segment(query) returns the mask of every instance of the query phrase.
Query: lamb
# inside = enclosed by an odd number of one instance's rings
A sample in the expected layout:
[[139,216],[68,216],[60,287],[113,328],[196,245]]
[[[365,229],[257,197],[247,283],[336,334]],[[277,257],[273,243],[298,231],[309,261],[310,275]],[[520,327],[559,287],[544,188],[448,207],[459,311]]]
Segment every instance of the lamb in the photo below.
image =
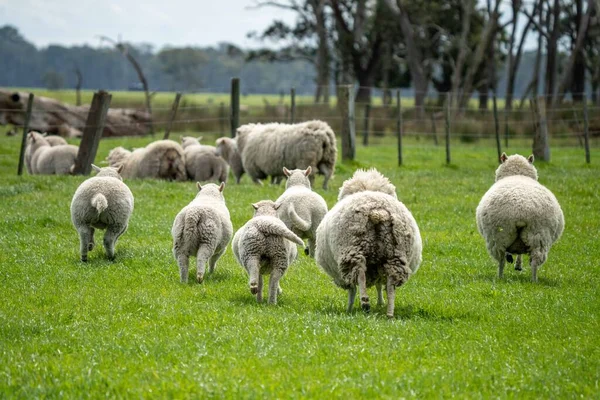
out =
[[312,171],[310,166],[305,170],[296,169],[291,171],[284,167],[283,172],[288,177],[285,192],[278,198],[276,202],[279,206],[277,210],[277,215],[292,232],[304,239],[308,239],[308,246],[304,251],[309,255],[314,258],[315,253],[316,233],[317,228],[321,222],[328,210],[325,200],[318,194],[311,190],[311,185],[308,177]]
[[65,144],[61,145],[51,146],[50,142],[41,133],[31,131],[28,135],[30,160],[29,167],[32,174],[40,174],[49,175],[53,174],[60,175],[66,175],[72,173],[78,151],[78,146]]
[[124,166],[122,174],[123,178],[152,178],[183,181],[187,179],[185,167],[185,156],[182,148],[177,142],[170,140],[161,140],[153,142],[144,148],[139,148],[132,152],[120,147],[115,148],[110,151],[107,160],[110,166],[117,167],[121,165]]
[[387,316],[391,318],[394,314],[395,288],[405,283],[418,269],[422,259],[422,243],[418,226],[410,211],[397,198],[394,185],[384,176],[375,169],[366,171],[357,169],[352,178],[344,182],[338,197],[338,202],[326,215],[317,229],[316,235],[317,239],[315,259],[325,272],[331,276],[335,284],[348,291],[348,313],[353,308],[357,285],[359,290],[362,309],[367,312],[371,309],[366,288],[375,285],[378,293],[378,305],[383,305],[382,285],[386,284],[387,300]]
[[501,164],[496,171],[496,181],[482,198],[476,210],[476,219],[479,232],[485,240],[488,252],[498,263],[498,277],[502,279],[505,260],[512,262],[512,255],[517,254],[515,269],[521,270],[522,254],[528,254],[532,271],[532,281],[537,283],[537,271],[545,262],[551,247],[560,237],[564,228],[564,218],[560,205],[552,192],[538,182],[537,169],[533,166],[534,156],[525,157],[516,155],[507,156],[504,152],[501,156]]
[[327,123],[315,120],[296,124],[282,124],[278,123],[264,124],[249,124],[240,126],[236,133],[236,141],[244,169],[256,184],[267,176],[278,177],[283,176],[282,171],[283,167],[305,169],[311,165],[312,171],[310,178],[311,184],[314,184],[314,174],[319,173],[325,176],[323,188],[327,190],[328,182],[334,171],[337,154],[336,141],[334,133]]
[[271,200],[263,200],[253,204],[255,210],[254,217],[235,233],[232,243],[233,253],[239,264],[244,267],[249,276],[249,282],[250,292],[255,295],[258,302],[262,302],[263,275],[270,275],[268,304],[277,304],[277,295],[280,291],[279,282],[289,266],[297,257],[297,250],[295,244],[304,245],[302,240],[285,226],[283,222],[276,217],[278,205]]
[[[24,157],[25,159],[25,163],[27,170],[29,174],[33,174],[31,162],[32,157],[31,144],[31,138],[29,134],[27,137],[27,144]],[[49,136],[45,133],[40,133],[45,139],[48,143],[52,147],[60,145],[68,145],[68,142],[63,138],[59,136],[53,135]]]
[[199,139],[191,137],[182,137],[182,146],[184,150],[185,158],[185,164],[188,178],[197,181],[205,181],[226,182],[228,177],[229,169],[227,162],[221,157],[216,154],[216,148],[213,146],[201,145]]
[[171,231],[173,239],[173,253],[179,267],[181,283],[187,283],[188,279],[189,256],[196,256],[197,270],[197,283],[203,283],[206,263],[209,262],[209,273],[213,272],[218,260],[226,250],[233,233],[233,228],[230,217],[223,195],[224,183],[218,185],[211,183],[202,186],[198,181],[197,186],[199,191],[193,201],[179,212],[176,217]]
[[106,229],[103,241],[107,257],[112,261],[115,257],[115,245],[117,240],[127,229],[129,219],[134,209],[134,199],[131,191],[122,181],[120,174],[122,167],[116,168],[108,167],[100,168],[92,164],[92,168],[98,172],[95,176],[86,180],[79,186],[74,195],[70,207],[72,221],[80,237],[80,247],[81,261],[86,262],[88,258],[88,254],[95,246],[94,237],[95,229]]
[[235,140],[227,137],[221,137],[216,140],[216,154],[226,160],[229,165],[234,176],[238,185],[244,172],[240,154],[237,149],[237,145]]

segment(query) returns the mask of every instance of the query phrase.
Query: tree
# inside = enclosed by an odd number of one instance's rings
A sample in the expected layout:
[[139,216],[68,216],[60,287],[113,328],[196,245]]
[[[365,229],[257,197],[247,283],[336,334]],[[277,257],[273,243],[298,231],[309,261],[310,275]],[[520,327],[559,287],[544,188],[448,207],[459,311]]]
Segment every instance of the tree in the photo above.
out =
[[43,75],[42,81],[48,90],[57,90],[62,89],[64,84],[64,80],[63,75],[53,70],[49,70]]
[[200,66],[207,62],[207,55],[200,49],[191,47],[177,48],[168,47],[161,50],[157,55],[161,68],[172,80],[172,90],[196,90],[202,87],[202,80],[200,72]]

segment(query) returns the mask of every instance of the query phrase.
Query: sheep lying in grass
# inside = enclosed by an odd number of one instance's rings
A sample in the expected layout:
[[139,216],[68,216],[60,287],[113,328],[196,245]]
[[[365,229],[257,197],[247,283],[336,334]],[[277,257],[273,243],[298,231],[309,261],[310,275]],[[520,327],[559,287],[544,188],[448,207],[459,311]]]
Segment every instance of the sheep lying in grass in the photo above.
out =
[[354,173],[353,177],[344,182],[338,197],[338,202],[326,215],[317,229],[316,261],[333,279],[335,284],[349,291],[348,311],[352,310],[358,284],[362,309],[369,312],[370,308],[367,288],[373,285],[377,287],[379,305],[383,304],[382,285],[386,285],[387,299],[387,317],[393,317],[394,309],[395,287],[402,285],[416,272],[421,262],[422,244],[419,229],[411,213],[397,198],[394,187],[387,178],[373,169],[367,171],[359,170]]
[[548,253],[552,245],[562,234],[564,227],[564,218],[560,205],[552,192],[537,182],[537,171],[533,165],[534,158],[532,154],[528,159],[517,154],[508,157],[504,152],[501,157],[501,164],[496,171],[496,181],[483,197],[476,210],[477,228],[485,240],[488,252],[498,263],[498,276],[502,279],[505,262],[505,258],[512,262],[512,253],[517,255],[516,269],[521,270],[522,254],[528,254],[532,271],[532,281],[537,282],[537,269],[546,261]]
[[[24,156],[25,162],[26,167],[29,174],[33,174],[31,162],[32,156],[32,149],[31,142],[32,140],[30,134],[27,137],[27,143]],[[59,136],[53,135],[49,136],[45,133],[39,133],[43,136],[50,146],[68,145],[68,142],[63,138]]]
[[64,144],[60,145],[52,146],[46,137],[39,133],[35,132],[30,132],[27,137],[29,144],[30,163],[28,169],[30,169],[32,174],[40,174],[49,175],[53,174],[62,175],[66,175],[71,173],[74,166],[78,151],[78,147],[73,145]]
[[197,183],[199,191],[193,201],[181,210],[176,217],[171,231],[173,239],[173,253],[180,270],[180,278],[183,283],[188,282],[189,256],[196,256],[197,268],[197,282],[202,284],[205,274],[205,264],[209,262],[209,273],[213,272],[218,260],[224,253],[231,238],[233,231],[230,215],[223,196],[224,182],[220,186],[210,183],[203,186]]
[[314,258],[315,253],[316,231],[318,227],[328,210],[325,200],[318,194],[311,190],[311,185],[308,177],[312,171],[310,166],[305,170],[296,169],[291,171],[286,168],[283,169],[284,174],[288,177],[285,192],[278,198],[276,202],[279,206],[277,210],[277,216],[284,222],[287,227],[300,237],[304,239],[308,239],[308,248],[304,249],[310,256]]
[[149,144],[144,148],[139,148],[132,152],[120,147],[115,148],[110,151],[107,160],[110,166],[115,167],[122,165],[124,166],[122,174],[123,178],[152,178],[183,181],[187,179],[187,175],[185,167],[185,156],[182,148],[177,142],[170,140],[160,140]]
[[305,169],[310,166],[312,167],[311,184],[314,184],[314,174],[319,173],[325,176],[323,188],[327,189],[328,182],[334,171],[337,154],[335,135],[327,123],[320,121],[310,121],[297,124],[282,124],[278,123],[264,124],[249,124],[240,126],[236,133],[236,141],[245,172],[256,182],[269,176],[276,178],[282,176],[283,167]]
[[237,183],[239,184],[241,178],[244,173],[241,157],[237,149],[237,145],[235,140],[227,137],[221,137],[216,140],[216,154],[220,156],[227,161],[235,178]]
[[226,182],[228,177],[229,169],[227,162],[221,157],[216,154],[216,148],[213,146],[201,145],[199,139],[191,137],[182,137],[182,146],[184,150],[185,158],[185,164],[188,178],[200,182],[205,181]]
[[85,262],[88,254],[94,247],[94,237],[95,229],[106,229],[103,242],[107,256],[110,260],[114,259],[115,245],[118,238],[126,231],[129,219],[133,211],[134,205],[134,198],[129,188],[123,182],[119,174],[122,167],[117,169],[111,167],[99,168],[92,164],[93,169],[98,172],[95,176],[84,181],[78,188],[73,197],[71,205],[71,215],[72,221],[80,237],[80,246],[81,260]]
[[289,266],[297,257],[297,250],[295,244],[304,245],[303,241],[285,226],[283,222],[277,218],[277,206],[273,201],[264,200],[252,205],[255,210],[254,217],[238,230],[234,236],[232,244],[233,252],[239,264],[244,267],[249,276],[249,285],[251,293],[255,295],[258,302],[262,302],[263,275],[270,275],[269,286],[269,295],[268,302],[276,305],[278,292],[282,292],[278,283]]

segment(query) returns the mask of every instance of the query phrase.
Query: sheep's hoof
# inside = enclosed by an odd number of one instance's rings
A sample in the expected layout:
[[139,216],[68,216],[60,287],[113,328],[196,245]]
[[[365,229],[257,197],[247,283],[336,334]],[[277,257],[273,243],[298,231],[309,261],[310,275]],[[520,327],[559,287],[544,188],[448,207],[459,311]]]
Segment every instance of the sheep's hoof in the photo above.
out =
[[516,265],[515,268],[516,271],[522,271],[522,266],[518,265]]
[[367,302],[363,303],[361,303],[361,307],[364,312],[369,313],[370,311],[370,304]]
[[81,261],[83,262],[87,262],[88,260],[87,254],[86,256],[81,256]]
[[506,253],[506,261],[509,263],[513,263],[513,258],[512,254],[508,253]]
[[256,295],[258,292],[258,287],[257,283],[254,283],[254,282],[250,284],[250,290],[251,294]]
[[95,243],[94,242],[90,242],[88,245],[88,251],[92,251],[94,249],[95,245]]
[[386,314],[388,318],[388,319],[392,319],[394,316],[394,314],[392,313],[388,313]]
[[310,252],[308,247],[305,247],[304,250],[304,254],[308,256],[310,255]]
[[198,284],[201,284],[203,282],[204,276],[199,274],[198,276],[197,274],[197,280]]

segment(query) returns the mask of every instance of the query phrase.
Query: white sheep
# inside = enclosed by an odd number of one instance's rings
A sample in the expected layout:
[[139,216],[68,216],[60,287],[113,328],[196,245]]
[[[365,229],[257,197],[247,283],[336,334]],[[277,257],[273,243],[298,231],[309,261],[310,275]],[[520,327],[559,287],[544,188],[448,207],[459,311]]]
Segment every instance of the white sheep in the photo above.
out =
[[110,166],[115,167],[122,165],[124,166],[122,174],[123,178],[151,178],[183,181],[187,179],[187,175],[185,167],[185,157],[183,149],[177,142],[170,140],[160,140],[151,143],[144,148],[139,148],[132,152],[120,147],[115,148],[110,151],[107,160]]
[[88,252],[95,247],[94,237],[95,229],[106,229],[103,241],[107,256],[110,260],[114,259],[116,241],[127,229],[129,219],[134,209],[134,199],[131,191],[122,181],[120,174],[121,167],[117,169],[110,167],[100,168],[92,164],[92,168],[99,173],[88,179],[79,186],[74,195],[70,207],[72,221],[80,237],[80,248],[81,260],[87,262]]
[[199,139],[191,137],[182,137],[182,146],[184,150],[186,171],[189,179],[202,182],[205,181],[226,182],[229,171],[228,163],[221,157],[216,154],[216,148],[213,146],[201,145]]
[[29,151],[30,159],[28,168],[32,174],[40,174],[49,175],[53,174],[60,175],[64,175],[71,174],[74,166],[77,155],[79,150],[77,146],[65,144],[52,146],[46,137],[39,133],[31,131],[28,135],[27,139],[29,142]]
[[314,183],[314,174],[319,173],[325,176],[323,188],[327,190],[328,182],[334,171],[337,154],[335,134],[327,123],[315,120],[296,124],[282,124],[278,123],[264,124],[249,124],[240,126],[236,133],[236,142],[245,172],[256,182],[269,176],[275,178],[283,176],[282,171],[283,167],[305,169],[310,166],[313,168],[310,176],[311,184]]
[[296,169],[291,171],[284,167],[283,172],[288,178],[286,184],[286,191],[275,201],[279,206],[277,210],[277,216],[284,222],[287,227],[300,237],[304,239],[308,239],[308,247],[304,249],[313,259],[315,254],[316,232],[317,228],[321,222],[328,210],[325,200],[317,193],[311,190],[311,185],[308,177],[312,171],[310,166],[305,170]]
[[[29,174],[33,174],[31,162],[32,156],[31,136],[27,134],[27,143],[24,156],[25,162],[26,167]],[[45,133],[35,132],[40,134],[43,136],[50,146],[68,145],[68,143],[63,137],[54,135],[49,136]]]
[[417,271],[422,259],[422,243],[418,226],[410,211],[397,198],[394,187],[387,178],[374,169],[366,171],[357,169],[352,178],[344,182],[338,197],[338,202],[326,215],[317,229],[316,262],[332,277],[335,284],[349,291],[348,304],[348,312],[352,310],[358,284],[362,309],[369,312],[370,308],[367,288],[373,285],[377,287],[379,305],[383,305],[382,285],[386,285],[387,299],[387,317],[393,317],[394,309],[395,287],[402,285]]
[[171,231],[173,239],[173,253],[179,267],[181,282],[186,283],[188,279],[189,257],[196,256],[197,270],[197,282],[202,284],[205,274],[205,264],[209,262],[209,273],[213,272],[218,260],[224,253],[231,238],[233,231],[230,215],[225,202],[223,191],[225,184],[221,182],[220,186],[210,183],[202,186],[198,181],[197,186],[199,191],[193,201],[179,212],[176,217]]
[[262,302],[263,275],[270,275],[269,284],[269,295],[268,302],[276,305],[278,292],[281,292],[279,282],[289,266],[297,257],[297,250],[295,244],[304,245],[303,240],[289,230],[282,221],[277,218],[277,206],[273,201],[263,200],[253,205],[255,211],[254,216],[242,227],[235,234],[232,243],[233,252],[239,264],[244,267],[249,276],[249,285],[251,293],[255,295],[258,302]]
[[504,152],[501,156],[501,164],[496,171],[496,181],[482,198],[476,210],[477,228],[485,240],[488,252],[498,263],[498,276],[502,279],[505,259],[512,261],[512,254],[517,254],[516,269],[521,270],[522,254],[528,254],[532,271],[532,281],[537,282],[537,270],[546,260],[550,249],[554,242],[560,238],[564,228],[564,218],[560,205],[552,192],[538,182],[537,169],[533,166],[534,158],[532,154],[528,159],[519,155],[507,156]]
[[244,173],[243,165],[241,159],[241,157],[237,149],[237,145],[235,139],[230,138],[226,137],[221,137],[216,140],[216,154],[220,156],[227,161],[235,178],[237,183],[239,184],[241,178]]

